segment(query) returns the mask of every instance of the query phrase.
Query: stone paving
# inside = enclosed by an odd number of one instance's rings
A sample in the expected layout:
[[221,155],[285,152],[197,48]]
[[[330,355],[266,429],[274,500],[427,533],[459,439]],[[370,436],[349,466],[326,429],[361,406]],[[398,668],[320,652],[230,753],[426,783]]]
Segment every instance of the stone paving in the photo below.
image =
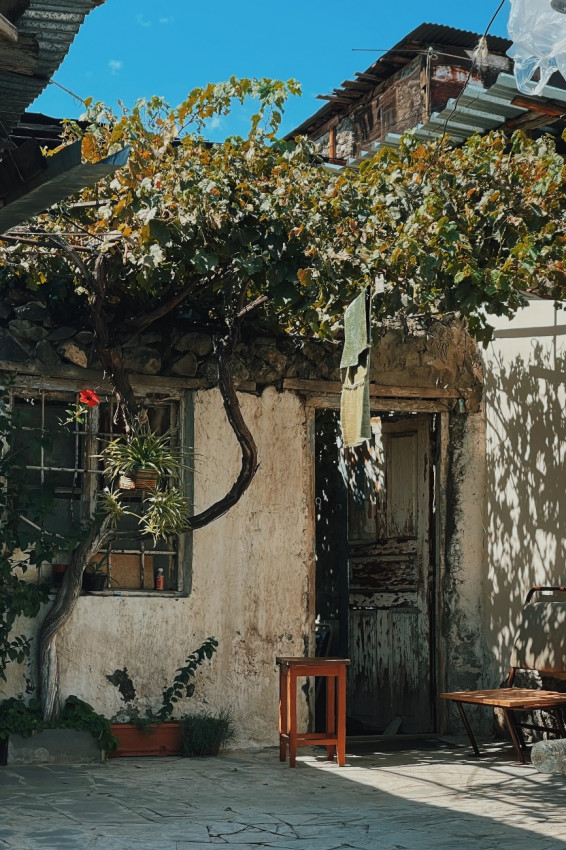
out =
[[0,768],[0,850],[212,850],[212,846],[229,846],[244,850],[456,850],[479,847],[483,850],[556,850],[566,847],[566,777],[537,774],[532,767],[515,765],[510,748],[491,746],[487,756],[479,760],[469,756],[469,748],[450,742],[428,740],[399,751],[385,743],[350,747],[346,768],[325,761],[323,749],[301,748],[296,769],[278,762],[278,749],[228,752],[215,759],[117,759],[101,765],[49,765]]

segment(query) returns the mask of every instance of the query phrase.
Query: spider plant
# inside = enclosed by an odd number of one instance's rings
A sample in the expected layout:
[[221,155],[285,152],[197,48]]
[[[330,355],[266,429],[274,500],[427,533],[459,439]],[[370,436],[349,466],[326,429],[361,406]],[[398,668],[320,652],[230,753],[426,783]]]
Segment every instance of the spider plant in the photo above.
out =
[[166,489],[153,491],[150,496],[144,499],[144,511],[140,518],[139,523],[141,529],[144,533],[151,534],[155,543],[159,538],[169,534],[182,533],[190,528],[189,519],[190,514],[188,501],[180,488],[171,487]]
[[189,468],[184,462],[187,453],[171,444],[174,433],[170,430],[160,435],[154,432],[139,429],[135,431],[128,437],[120,437],[108,443],[104,448],[99,456],[103,461],[107,478],[113,481],[121,475],[129,476],[137,469],[150,469],[155,471],[160,478],[180,477],[181,471]]

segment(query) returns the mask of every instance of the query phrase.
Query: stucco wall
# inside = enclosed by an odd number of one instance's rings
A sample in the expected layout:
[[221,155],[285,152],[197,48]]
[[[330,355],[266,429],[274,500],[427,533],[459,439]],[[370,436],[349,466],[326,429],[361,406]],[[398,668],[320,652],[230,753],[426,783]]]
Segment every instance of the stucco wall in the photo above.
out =
[[[228,707],[234,712],[238,747],[269,745],[277,742],[277,710],[278,680],[275,655],[303,655],[310,628],[309,599],[310,559],[314,544],[309,535],[307,495],[310,470],[307,453],[304,407],[296,395],[266,389],[261,396],[240,395],[244,414],[258,445],[260,464],[255,480],[239,504],[227,515],[194,535],[192,592],[188,598],[81,596],[73,615],[58,639],[62,697],[74,693],[108,716],[114,716],[124,705],[116,688],[107,682],[106,675],[126,667],[135,687],[141,709],[153,705],[187,655],[209,635],[218,635],[220,643],[216,657],[197,672],[195,695],[184,703],[185,710],[200,706],[215,710]],[[238,474],[240,458],[237,442],[227,424],[218,390],[198,391],[195,400],[195,499],[197,511],[223,495]],[[26,689],[21,668],[12,670],[5,694]]]
[[[483,405],[477,413],[467,414],[455,410],[450,415],[447,457],[445,558],[440,573],[438,606],[440,623],[439,670],[439,691],[477,688],[483,685],[486,646],[482,623],[482,594],[486,547],[485,532],[485,500],[486,480],[485,457],[485,417]],[[454,704],[440,700],[440,731],[462,735],[462,725]],[[487,733],[488,714],[471,709],[467,713],[478,732]]]
[[566,584],[566,490],[565,461],[566,457],[565,426],[566,395],[564,379],[566,351],[566,312],[555,310],[552,302],[533,301],[511,321],[498,320],[496,337],[486,352],[487,458],[487,561],[484,590],[484,625],[488,651],[486,684],[497,685],[507,673],[520,610],[526,594],[533,584]]

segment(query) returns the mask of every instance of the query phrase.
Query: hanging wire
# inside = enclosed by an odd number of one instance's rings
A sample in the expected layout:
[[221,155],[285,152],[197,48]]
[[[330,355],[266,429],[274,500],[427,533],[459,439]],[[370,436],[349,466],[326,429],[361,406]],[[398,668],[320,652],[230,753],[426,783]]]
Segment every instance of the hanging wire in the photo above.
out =
[[429,163],[422,176],[422,182],[432,167],[435,163],[445,139],[448,125],[458,108],[459,102],[469,83],[475,68],[482,68],[482,60],[487,53],[487,46],[486,39],[490,29],[505,3],[505,0],[501,0],[497,8],[491,18],[473,53],[473,61],[464,84],[454,101],[452,109],[446,118],[443,125],[442,132],[437,141],[435,150]]
[[50,80],[48,85],[53,85],[59,88],[66,93],[84,105],[86,105],[86,100],[82,98],[71,90],[62,85],[54,80]]

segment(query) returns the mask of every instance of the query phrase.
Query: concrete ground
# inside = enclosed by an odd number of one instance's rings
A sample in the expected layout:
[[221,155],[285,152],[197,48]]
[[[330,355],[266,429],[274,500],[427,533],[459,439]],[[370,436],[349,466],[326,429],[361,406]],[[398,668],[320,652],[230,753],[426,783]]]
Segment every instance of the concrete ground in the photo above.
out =
[[532,767],[515,765],[511,748],[492,746],[481,761],[470,756],[468,745],[429,739],[417,742],[385,743],[348,746],[347,766],[340,768],[326,761],[323,749],[302,748],[295,770],[279,762],[277,749],[226,752],[217,758],[117,759],[101,765],[50,765],[0,768],[0,850],[200,850],[211,850],[211,846],[231,846],[240,850],[339,850],[457,850],[480,847],[484,850],[553,850],[566,847],[566,777],[537,774]]

